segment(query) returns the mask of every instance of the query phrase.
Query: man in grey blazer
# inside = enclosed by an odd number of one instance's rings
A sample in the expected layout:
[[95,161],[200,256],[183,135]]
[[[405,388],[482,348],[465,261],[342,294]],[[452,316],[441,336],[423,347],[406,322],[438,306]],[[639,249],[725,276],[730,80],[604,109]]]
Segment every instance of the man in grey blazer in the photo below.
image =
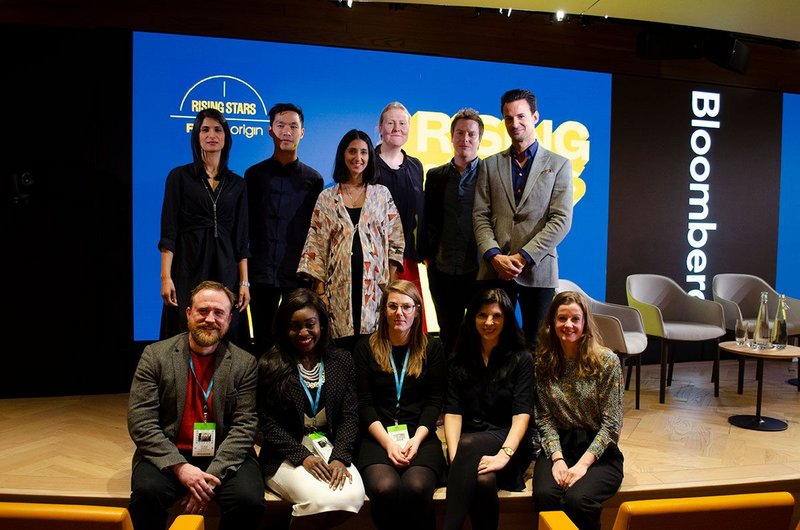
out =
[[230,326],[235,295],[218,282],[204,281],[192,291],[187,315],[189,332],[146,346],[137,367],[129,394],[128,425],[129,433],[136,446],[131,479],[132,491],[129,509],[136,530],[163,530],[166,526],[169,508],[180,498],[184,513],[204,514],[209,503],[214,499],[221,507],[220,530],[254,529],[258,527],[264,507],[264,484],[253,448],[257,424],[255,394],[257,381],[256,360],[252,355],[223,339]]
[[526,337],[535,345],[539,325],[552,299],[558,280],[557,246],[567,234],[571,225],[573,206],[571,161],[544,148],[536,141],[535,128],[539,115],[535,96],[528,90],[514,88],[501,96],[501,112],[513,146],[486,159],[478,175],[473,210],[473,226],[479,253],[482,257],[478,274],[482,286],[503,288],[512,300],[519,303]]

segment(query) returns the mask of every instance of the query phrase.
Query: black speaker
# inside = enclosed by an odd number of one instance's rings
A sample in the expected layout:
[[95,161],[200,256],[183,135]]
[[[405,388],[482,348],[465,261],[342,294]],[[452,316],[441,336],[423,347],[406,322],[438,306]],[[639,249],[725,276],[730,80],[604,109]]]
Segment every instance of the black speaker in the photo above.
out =
[[655,28],[641,31],[637,38],[637,55],[642,58],[663,60],[676,59],[694,59],[702,57],[703,49],[703,39],[701,34],[695,31],[679,28]]
[[749,47],[737,39],[729,36],[708,38],[704,44],[703,53],[706,58],[712,62],[724,68],[729,69],[744,74],[747,67],[750,52]]

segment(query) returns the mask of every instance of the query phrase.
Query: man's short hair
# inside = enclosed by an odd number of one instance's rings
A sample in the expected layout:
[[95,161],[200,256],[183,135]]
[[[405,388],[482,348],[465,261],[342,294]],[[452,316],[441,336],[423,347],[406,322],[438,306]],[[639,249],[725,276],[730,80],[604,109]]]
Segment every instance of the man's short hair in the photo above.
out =
[[277,115],[284,112],[295,112],[299,116],[300,122],[301,127],[304,127],[304,117],[302,109],[298,105],[291,103],[278,103],[274,105],[268,112],[271,124]]
[[210,290],[222,292],[227,296],[231,304],[232,309],[235,305],[236,297],[232,291],[220,282],[205,280],[199,284],[191,291],[190,295],[189,306],[193,307],[195,295],[201,291],[206,290]]
[[484,131],[484,124],[477,110],[470,108],[461,108],[454,116],[451,122],[450,130],[452,138],[456,125],[459,120],[471,120],[478,123],[479,131],[479,137],[482,138]]
[[527,89],[513,89],[504,93],[501,97],[501,115],[504,107],[507,103],[525,99],[528,103],[532,114],[537,111],[537,104],[535,95]]

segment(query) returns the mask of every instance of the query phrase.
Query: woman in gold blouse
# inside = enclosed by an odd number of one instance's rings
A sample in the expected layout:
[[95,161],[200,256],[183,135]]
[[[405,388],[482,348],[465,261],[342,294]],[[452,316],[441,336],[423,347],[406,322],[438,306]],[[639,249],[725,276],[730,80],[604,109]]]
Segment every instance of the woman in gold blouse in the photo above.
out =
[[535,362],[537,393],[535,417],[541,440],[542,448],[535,465],[533,481],[533,495],[537,517],[540,511],[563,510],[581,530],[599,530],[602,503],[617,493],[623,478],[623,457],[617,445],[622,424],[623,386],[621,365],[618,356],[600,344],[586,299],[577,292],[565,291],[556,295],[548,310],[544,323],[540,329]]

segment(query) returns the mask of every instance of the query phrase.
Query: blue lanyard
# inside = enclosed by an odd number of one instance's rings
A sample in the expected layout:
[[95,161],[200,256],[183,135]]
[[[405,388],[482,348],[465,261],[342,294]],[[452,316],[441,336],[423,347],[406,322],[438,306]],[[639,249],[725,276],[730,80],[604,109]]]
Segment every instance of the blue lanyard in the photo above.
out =
[[405,378],[410,351],[410,348],[408,348],[405,355],[402,371],[399,377],[392,353],[389,355],[396,386],[396,400],[395,423],[397,423],[397,412],[399,412],[401,395],[403,383]]
[[303,388],[309,400],[312,413],[312,422],[316,423],[316,418],[324,381],[324,363],[322,359],[320,359],[320,367],[319,382],[316,395],[314,399],[312,399],[310,391],[298,367],[298,373],[301,385]]
[[188,359],[191,371],[194,378],[197,384],[200,389],[203,400],[204,422],[207,422],[208,408],[208,399],[211,393],[213,386],[214,375],[212,374],[209,384],[208,388],[205,390],[202,389],[202,386],[196,375],[194,364],[190,353]]

